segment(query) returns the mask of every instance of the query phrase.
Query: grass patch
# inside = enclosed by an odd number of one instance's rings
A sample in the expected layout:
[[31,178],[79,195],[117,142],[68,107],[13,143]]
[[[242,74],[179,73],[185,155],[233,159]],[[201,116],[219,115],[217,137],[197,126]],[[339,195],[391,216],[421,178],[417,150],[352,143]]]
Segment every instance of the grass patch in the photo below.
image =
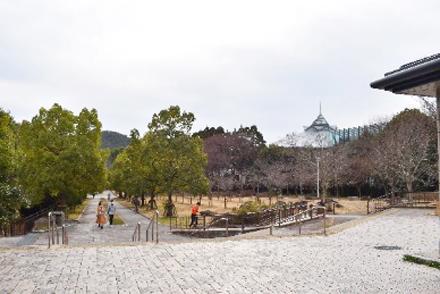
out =
[[440,262],[433,261],[429,261],[419,258],[409,255],[404,255],[403,261],[411,262],[424,265],[435,268],[439,270],[440,270]]
[[32,229],[35,230],[48,230],[49,228],[48,224],[46,222],[45,224],[41,224],[35,225],[36,226]]
[[88,205],[90,201],[90,199],[85,199],[82,204],[77,206],[73,209],[69,209],[67,214],[67,218],[69,219],[78,220],[79,217],[83,211]]
[[130,209],[133,209],[134,211],[135,207],[135,206],[132,201],[129,201],[125,199],[117,199],[118,202],[122,205]]
[[117,214],[115,214],[113,220],[113,225],[126,225],[126,224],[122,218]]

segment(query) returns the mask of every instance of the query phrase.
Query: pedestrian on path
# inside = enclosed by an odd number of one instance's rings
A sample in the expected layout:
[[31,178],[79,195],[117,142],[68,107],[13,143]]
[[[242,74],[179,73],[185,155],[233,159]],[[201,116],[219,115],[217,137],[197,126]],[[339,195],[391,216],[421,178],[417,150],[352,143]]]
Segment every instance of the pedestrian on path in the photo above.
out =
[[109,221],[110,227],[113,223],[113,220],[114,216],[116,213],[116,207],[114,205],[113,200],[111,200],[108,209],[107,213],[109,217]]
[[111,198],[111,194],[109,192],[108,196],[108,200],[110,203]]
[[139,204],[140,204],[138,199],[139,198],[135,197],[134,196],[133,203],[135,206],[135,212],[138,213],[139,211],[138,212]]
[[96,222],[101,229],[103,229],[103,225],[106,223],[105,212],[104,205],[103,207],[102,201],[100,201],[97,208],[97,218]]
[[200,204],[200,202],[196,202],[198,203],[194,206],[192,208],[191,221],[190,228],[194,226],[195,229],[197,226],[197,219],[198,219],[197,215]]

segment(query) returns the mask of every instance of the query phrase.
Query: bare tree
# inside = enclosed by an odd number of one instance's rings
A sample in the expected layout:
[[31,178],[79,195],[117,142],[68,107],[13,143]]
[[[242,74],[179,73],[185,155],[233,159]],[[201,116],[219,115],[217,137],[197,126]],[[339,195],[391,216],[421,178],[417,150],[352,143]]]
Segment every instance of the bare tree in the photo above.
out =
[[394,117],[387,125],[380,135],[377,136],[373,142],[373,147],[370,155],[376,172],[380,178],[386,181],[392,192],[397,191],[399,185],[403,185],[408,192],[414,191],[414,184],[423,177],[433,179],[435,172],[433,157],[435,152],[435,122],[428,116],[415,109],[410,110],[406,109]]

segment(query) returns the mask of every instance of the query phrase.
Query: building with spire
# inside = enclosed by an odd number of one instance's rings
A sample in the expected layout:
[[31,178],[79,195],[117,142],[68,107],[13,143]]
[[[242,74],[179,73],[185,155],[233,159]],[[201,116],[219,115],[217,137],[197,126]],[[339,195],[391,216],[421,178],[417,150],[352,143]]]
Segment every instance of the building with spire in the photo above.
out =
[[338,142],[337,127],[329,124],[322,114],[320,108],[320,112],[318,116],[312,123],[310,126],[304,126],[304,132],[298,135],[298,146],[324,147],[329,147],[334,145]]
[[304,126],[304,132],[297,134],[292,134],[288,135],[284,138],[275,143],[275,144],[283,146],[314,147],[315,148],[321,147],[324,148],[332,146],[339,142],[339,135],[336,126],[331,126],[327,121],[322,114],[321,109],[321,105],[320,103],[319,116],[314,120],[310,126]]

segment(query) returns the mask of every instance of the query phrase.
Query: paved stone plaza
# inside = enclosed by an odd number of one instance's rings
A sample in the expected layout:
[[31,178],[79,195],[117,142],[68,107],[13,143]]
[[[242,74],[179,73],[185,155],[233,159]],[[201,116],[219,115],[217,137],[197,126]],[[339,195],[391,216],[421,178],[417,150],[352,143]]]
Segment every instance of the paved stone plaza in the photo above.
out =
[[[272,237],[238,240],[230,240],[175,243],[110,246],[76,246],[52,248],[10,249],[0,251],[0,293],[440,293],[440,271],[429,267],[402,261],[403,255],[437,250],[440,233],[439,217],[428,216],[426,210],[396,210],[395,212],[367,220],[339,233],[328,236]],[[401,250],[377,250],[375,246],[400,246]]]

